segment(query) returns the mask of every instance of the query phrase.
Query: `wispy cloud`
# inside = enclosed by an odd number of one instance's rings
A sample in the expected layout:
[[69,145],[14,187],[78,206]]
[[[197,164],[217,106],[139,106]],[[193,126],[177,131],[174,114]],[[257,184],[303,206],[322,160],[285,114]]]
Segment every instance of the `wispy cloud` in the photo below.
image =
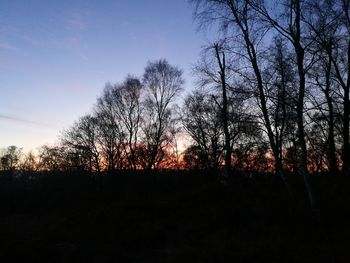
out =
[[4,49],[12,51],[18,51],[19,49],[12,45],[8,43],[4,42],[0,42],[0,49]]
[[[34,36],[29,32],[20,28],[11,26],[0,26],[0,33],[2,33],[2,35],[6,37],[6,36],[13,37],[20,41],[24,41],[24,42],[33,46],[44,46],[45,42],[41,39],[43,35],[46,35],[45,31],[40,33],[41,38],[37,36]],[[7,43],[1,43],[4,45],[4,49],[6,47],[11,49],[12,50],[17,50],[19,49]]]
[[103,75],[107,74],[107,72],[103,70],[99,70],[97,69],[95,70],[89,70],[89,72],[94,74]]
[[89,59],[85,54],[81,53],[80,52],[79,56],[82,60],[87,61],[89,61]]
[[57,128],[52,125],[50,125],[46,123],[39,122],[26,119],[11,115],[5,114],[0,114],[0,121],[3,120],[15,122],[25,124],[29,124],[42,127],[51,128]]
[[71,37],[66,37],[59,39],[52,39],[51,42],[52,45],[58,48],[62,48],[72,50],[81,48],[81,41],[79,37],[75,36],[69,36]]
[[87,46],[80,36],[72,36],[64,38],[52,40],[51,43],[54,46],[58,48],[69,50],[76,54],[79,58],[85,61],[89,61],[89,57],[86,54]]
[[20,36],[22,40],[23,39],[26,42],[32,45],[33,46],[38,46],[36,47],[40,46],[39,47],[44,45],[42,41],[38,41],[40,40],[34,38],[34,37],[26,35],[22,35],[24,36]]
[[127,20],[123,20],[122,23],[123,27],[128,27],[130,24],[131,23]]
[[18,33],[18,28],[13,26],[5,25],[0,25],[0,32],[2,33],[9,34]]
[[79,13],[71,13],[66,20],[66,28],[70,30],[83,30],[86,28],[86,24],[83,15]]

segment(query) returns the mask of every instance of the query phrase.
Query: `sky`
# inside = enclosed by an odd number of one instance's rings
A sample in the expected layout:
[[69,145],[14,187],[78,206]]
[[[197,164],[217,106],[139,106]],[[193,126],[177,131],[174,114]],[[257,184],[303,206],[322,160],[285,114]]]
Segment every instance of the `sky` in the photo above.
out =
[[45,144],[55,144],[61,131],[69,126],[82,115],[91,111],[94,104],[107,82],[114,83],[121,82],[129,74],[141,76],[148,61],[164,58],[171,64],[184,69],[185,87],[187,92],[193,88],[194,80],[191,74],[191,68],[198,59],[201,47],[206,43],[206,33],[198,32],[197,27],[192,18],[192,6],[185,0],[28,0],[1,0],[0,17],[0,148],[13,145],[29,150]]

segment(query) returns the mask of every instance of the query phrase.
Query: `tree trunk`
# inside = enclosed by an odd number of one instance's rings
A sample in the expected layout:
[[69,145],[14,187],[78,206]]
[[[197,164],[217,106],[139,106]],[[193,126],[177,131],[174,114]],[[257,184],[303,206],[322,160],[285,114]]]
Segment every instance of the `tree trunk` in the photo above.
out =
[[221,112],[222,115],[223,127],[225,138],[225,174],[227,177],[230,173],[231,167],[231,146],[230,142],[231,142],[229,130],[228,125],[228,116],[227,109],[228,101],[227,103],[226,81],[226,70],[225,53],[223,52],[222,56],[222,60],[219,53],[219,48],[218,44],[215,44],[215,47],[216,57],[219,64],[220,70],[219,74],[220,74],[222,90],[222,96],[223,100]]
[[350,161],[350,143],[349,139],[350,109],[349,93],[350,81],[350,68],[349,64],[350,60],[350,41],[348,42],[347,59],[348,66],[347,71],[347,82],[345,87],[344,85],[344,98],[343,105],[344,109],[343,122],[343,141],[344,139],[343,146],[342,159],[343,163],[342,170],[343,175],[347,176],[349,175]]
[[327,63],[326,76],[326,86],[325,90],[324,90],[328,108],[329,112],[328,127],[328,145],[327,154],[329,165],[329,170],[332,175],[336,175],[338,171],[335,150],[336,152],[334,136],[334,114],[332,98],[331,99],[330,91],[331,83],[330,85],[331,65],[331,58],[332,54],[330,52],[329,54],[329,58]]
[[311,208],[314,209],[315,207],[314,197],[312,191],[309,180],[309,175],[307,167],[307,150],[305,137],[304,124],[304,110],[305,84],[304,54],[304,50],[301,44],[301,40],[300,23],[301,17],[300,0],[295,0],[295,32],[292,33],[293,41],[294,48],[296,53],[296,57],[299,79],[299,90],[297,106],[297,115],[298,137],[298,142],[301,153],[298,159],[298,166],[299,172],[303,177]]

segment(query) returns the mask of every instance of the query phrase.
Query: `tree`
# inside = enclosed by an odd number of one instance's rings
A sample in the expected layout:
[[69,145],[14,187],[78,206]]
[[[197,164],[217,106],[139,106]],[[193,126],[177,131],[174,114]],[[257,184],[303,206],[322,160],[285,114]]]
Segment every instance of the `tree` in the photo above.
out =
[[332,138],[334,138],[334,122],[333,117],[334,97],[332,96],[335,91],[332,83],[340,87],[339,91],[342,102],[342,135],[343,141],[341,158],[342,160],[342,173],[349,176],[350,164],[350,102],[349,98],[350,86],[350,18],[349,0],[336,0],[334,1],[323,1],[319,2],[313,1],[309,9],[310,13],[314,13],[316,18],[313,20],[307,20],[309,28],[312,32],[313,36],[321,50],[321,61],[323,69],[325,73],[325,79],[323,83],[318,81],[318,84],[322,90],[325,96],[329,112],[329,143],[328,158],[333,172],[336,172],[336,158],[333,153],[335,152],[335,144]]
[[192,95],[189,95],[186,99],[183,107],[184,109],[182,120],[184,128],[189,134],[195,143],[187,149],[184,156],[187,158],[187,163],[194,163],[197,168],[210,168],[216,170],[218,169],[222,161],[223,146],[224,146],[222,141],[223,133],[221,117],[221,112],[215,100],[215,96],[210,94],[204,94],[196,90]]
[[98,98],[94,113],[96,117],[97,121],[97,131],[98,135],[97,137],[98,143],[101,148],[101,153],[103,157],[103,160],[108,171],[112,171],[118,168],[120,168],[120,164],[123,163],[122,148],[121,146],[125,139],[125,134],[122,128],[121,121],[117,112],[116,101],[115,97],[116,93],[115,90],[119,87],[107,84],[103,92],[102,96]]
[[38,166],[37,161],[35,154],[31,151],[24,155],[23,161],[21,165],[21,168],[27,171],[36,171]]
[[[338,167],[336,153],[335,136],[336,138],[335,127],[335,120],[337,119],[335,115],[334,103],[336,103],[336,99],[334,95],[338,85],[332,80],[332,62],[331,62],[333,50],[332,37],[327,40],[323,39],[316,46],[316,51],[318,54],[318,61],[310,73],[310,77],[314,87],[314,92],[310,91],[310,97],[311,102],[316,109],[311,118],[314,123],[314,128],[318,127],[320,130],[324,130],[324,126],[328,128],[326,137],[325,150],[327,151],[327,155],[329,171],[333,175],[338,173]],[[323,94],[322,98],[317,94]],[[325,124],[323,120],[327,120]],[[314,148],[312,152],[316,152]]]
[[147,98],[143,103],[144,109],[142,124],[143,138],[145,146],[144,148],[144,163],[147,163],[147,170],[155,169],[164,156],[165,149],[169,143],[171,137],[168,133],[172,117],[172,106],[174,103],[176,96],[178,96],[183,89],[184,81],[182,77],[182,70],[169,64],[166,60],[157,60],[159,61],[149,62],[145,69],[143,77],[143,83]]
[[169,152],[171,152],[170,157],[169,164],[165,167],[174,168],[177,170],[179,170],[181,166],[181,154],[179,142],[181,141],[181,137],[183,136],[183,129],[181,121],[181,111],[182,109],[176,105],[173,109],[173,117],[171,123],[170,121],[169,130],[169,135],[171,136],[170,140],[171,142],[169,145]]
[[[314,207],[314,199],[309,182],[307,165],[308,161],[306,140],[305,137],[304,108],[306,89],[306,75],[315,62],[315,55],[310,50],[311,45],[314,43],[315,39],[311,36],[310,32],[307,28],[305,21],[307,6],[307,2],[300,0],[271,1],[266,4],[264,0],[255,0],[249,1],[249,5],[260,15],[261,23],[266,23],[267,28],[273,28],[278,34],[289,42],[293,49],[298,78],[298,97],[296,106],[298,133],[298,145],[300,149],[300,155],[298,159],[299,172],[303,175],[304,180],[311,206]],[[269,12],[267,6],[270,5],[274,5],[276,12]]]
[[0,160],[1,162],[1,166],[3,170],[13,170],[17,169],[19,164],[22,153],[22,148],[18,148],[17,146],[9,146],[5,151]]
[[344,0],[340,2],[340,6],[342,11],[341,15],[342,27],[345,30],[342,30],[343,34],[341,36],[341,45],[338,45],[340,49],[344,44],[345,48],[343,50],[338,52],[338,56],[334,57],[332,61],[335,68],[336,75],[337,79],[341,86],[343,90],[343,128],[342,132],[343,138],[342,161],[342,171],[344,175],[349,176],[350,172],[350,99],[349,95],[350,91],[350,29],[350,5],[348,0]]
[[129,163],[129,167],[135,170],[137,168],[136,155],[136,149],[138,142],[139,131],[140,127],[141,115],[142,110],[140,97],[142,89],[142,85],[139,79],[129,76],[128,76],[122,85],[114,89],[114,97],[116,112],[118,118],[126,133],[125,138],[127,142],[122,144],[125,148],[125,153],[127,157]]
[[[276,173],[284,179],[284,175],[280,155],[279,148],[276,143],[271,121],[268,110],[268,98],[265,93],[262,67],[263,63],[262,50],[266,33],[266,29],[257,18],[257,14],[252,7],[250,1],[246,0],[237,1],[229,0],[192,0],[195,6],[194,15],[201,26],[213,24],[218,25],[221,29],[221,33],[225,35],[230,34],[228,37],[232,42],[231,47],[231,52],[237,56],[236,61],[238,65],[236,72],[247,84],[241,92],[246,93],[250,92],[256,96],[261,113],[264,127],[274,156]],[[251,90],[245,90],[250,86]],[[287,184],[286,180],[283,181]]]
[[278,161],[282,163],[277,165],[284,169],[284,149],[288,144],[292,144],[292,148],[296,146],[295,143],[297,120],[296,108],[297,94],[297,86],[294,67],[293,66],[293,58],[291,53],[288,49],[284,40],[277,36],[270,47],[269,57],[267,60],[268,68],[263,72],[266,94],[269,99],[268,108],[268,112],[271,119],[271,123],[274,133],[274,138],[279,156]]
[[62,144],[68,148],[70,148],[80,152],[82,158],[86,161],[89,171],[95,171],[100,172],[101,168],[100,163],[100,156],[98,148],[97,139],[97,119],[90,115],[86,115],[81,117],[78,121],[74,123],[72,127],[64,132],[62,139]]
[[44,145],[40,147],[38,156],[39,158],[38,164],[39,170],[50,171],[56,171],[61,170],[65,168],[66,159],[64,148],[60,146],[52,146]]
[[231,135],[229,130],[228,95],[227,93],[229,78],[230,71],[228,70],[228,66],[226,62],[226,56],[225,52],[224,43],[214,43],[204,50],[202,61],[196,66],[194,70],[197,75],[199,79],[199,83],[202,87],[209,86],[213,86],[213,88],[218,90],[221,96],[219,108],[218,110],[221,112],[221,118],[225,141],[225,172],[227,176],[231,170],[232,156],[232,146],[231,148],[232,140]]

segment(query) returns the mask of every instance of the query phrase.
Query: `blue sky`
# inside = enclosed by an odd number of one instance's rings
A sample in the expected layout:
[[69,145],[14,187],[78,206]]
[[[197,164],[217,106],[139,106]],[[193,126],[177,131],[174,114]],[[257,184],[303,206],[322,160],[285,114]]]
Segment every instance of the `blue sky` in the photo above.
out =
[[141,76],[147,61],[166,58],[170,64],[176,65],[183,69],[187,91],[193,87],[193,79],[190,74],[191,68],[198,58],[201,46],[205,44],[206,35],[197,31],[192,19],[192,8],[186,0],[117,0],[113,1],[99,0],[2,0],[0,11],[0,148],[11,145],[16,145],[27,150],[47,143],[52,145],[57,139],[60,131],[70,125],[80,116],[90,111],[103,89],[106,82],[120,82],[129,73]]

